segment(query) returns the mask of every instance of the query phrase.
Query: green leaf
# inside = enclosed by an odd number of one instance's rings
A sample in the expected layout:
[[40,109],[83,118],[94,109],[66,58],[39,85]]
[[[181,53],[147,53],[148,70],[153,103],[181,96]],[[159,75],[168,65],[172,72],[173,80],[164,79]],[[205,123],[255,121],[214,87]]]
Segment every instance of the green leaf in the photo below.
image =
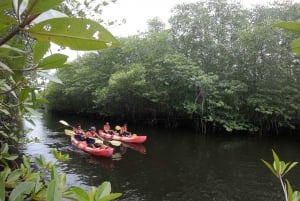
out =
[[99,187],[96,194],[96,200],[100,199],[110,194],[111,190],[111,186],[110,182],[105,181],[105,182],[102,183]]
[[2,12],[4,10],[11,8],[11,2],[12,4],[11,0],[1,0],[0,3],[0,12]]
[[20,93],[19,96],[20,102],[23,102],[27,100],[25,99],[28,99],[30,95],[30,88],[23,88]]
[[3,157],[7,160],[14,160],[18,158],[18,154],[8,154],[10,155]]
[[63,47],[68,47],[74,50],[96,50],[103,49],[111,47],[116,47],[120,46],[119,41],[108,31],[104,27],[97,23],[93,21],[88,19],[76,18],[56,18],[41,22],[37,24],[26,30],[31,33],[33,37],[37,38],[38,40],[42,40],[51,41]]
[[89,196],[89,200],[96,200],[95,197],[96,193],[96,189],[93,185],[92,187],[88,194]]
[[300,199],[300,192],[298,191],[294,191],[293,196],[293,201],[299,201]]
[[44,156],[42,155],[40,155],[38,159],[37,157],[36,160],[37,164],[41,167],[45,167],[46,165],[46,161]]
[[83,189],[79,187],[74,186],[70,188],[72,189],[71,190],[74,195],[79,199],[77,200],[84,201],[89,201],[89,197],[86,191]]
[[59,178],[59,186],[61,189],[65,186],[67,179],[67,178],[66,174],[62,174]]
[[112,193],[96,201],[108,201],[113,200],[120,197],[122,194],[120,193]]
[[36,41],[36,42],[33,49],[33,54],[34,62],[37,63],[42,59],[45,54],[46,54],[50,47],[50,43],[47,41]]
[[293,190],[288,180],[286,180],[287,188],[287,193],[288,201],[292,201],[293,199]]
[[62,194],[59,189],[58,180],[59,179],[55,179],[50,182],[48,187],[46,201],[61,201],[62,199]]
[[276,172],[271,164],[264,160],[262,160],[262,161],[273,174],[277,177],[277,173]]
[[1,146],[0,153],[3,154],[7,153],[8,151],[8,145],[6,142],[5,144]]
[[0,61],[0,68],[2,68],[2,69],[7,71],[11,73],[13,73],[13,71],[5,64]]
[[5,181],[10,173],[11,173],[11,169],[7,167],[5,167],[4,170],[3,169],[0,173],[0,181]]
[[40,177],[41,175],[40,174],[42,173],[38,172],[31,172],[27,174],[26,177],[26,181],[31,181],[35,182],[40,181]]
[[5,185],[3,180],[1,180],[0,183],[0,200],[3,201],[5,200]]
[[43,69],[44,70],[55,69],[63,66],[67,61],[68,56],[61,54],[55,53],[57,54],[53,54],[45,58],[39,63],[38,67]]
[[9,183],[10,183],[14,182],[18,180],[22,174],[22,171],[19,169],[17,169],[10,173],[9,175],[6,182]]
[[283,28],[289,31],[291,31],[297,34],[300,34],[300,23],[299,21],[296,21],[292,22],[280,22],[275,24],[274,27],[278,27]]
[[274,161],[273,165],[274,169],[277,173],[277,174],[281,174],[279,173],[280,167],[280,162],[279,158],[273,149],[272,152]]
[[6,49],[10,51],[10,50],[20,53],[24,54],[25,52],[22,50],[14,47],[8,46],[10,45],[2,44],[4,45],[0,46],[0,50],[1,49],[5,50]]
[[291,44],[291,47],[294,52],[299,55],[300,55],[300,38],[296,38],[298,39],[293,40]]
[[59,177],[57,169],[55,166],[52,166],[51,175],[51,179],[54,180],[54,179],[58,179],[58,175]]
[[20,199],[23,194],[28,194],[33,190],[35,183],[33,182],[23,182],[16,185],[16,186],[12,191],[9,197],[9,200],[12,201],[19,199]]
[[49,1],[45,0],[29,0],[29,14],[36,14],[43,13],[43,12],[55,7],[61,3],[63,1],[61,0],[53,0]]
[[[11,16],[6,14],[5,12],[1,12],[2,9],[0,7],[0,31],[4,30],[2,31],[4,31],[8,29],[10,29],[8,28],[12,26],[10,25],[17,25],[18,23],[18,21]],[[11,7],[11,2],[10,5]]]
[[290,170],[298,164],[298,162],[291,162],[293,163],[288,163],[286,168],[285,169],[284,173],[282,174],[287,174]]

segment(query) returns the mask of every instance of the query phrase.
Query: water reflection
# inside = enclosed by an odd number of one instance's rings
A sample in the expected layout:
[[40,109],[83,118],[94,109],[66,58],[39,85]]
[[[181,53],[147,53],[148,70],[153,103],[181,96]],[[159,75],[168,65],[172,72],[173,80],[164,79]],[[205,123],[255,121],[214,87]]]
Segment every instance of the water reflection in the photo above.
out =
[[[87,188],[100,185],[104,181],[111,181],[113,192],[120,192],[124,195],[118,201],[150,201],[154,200],[173,201],[180,201],[184,200],[193,201],[201,200],[206,201],[214,200],[221,201],[263,201],[267,200],[282,201],[283,197],[279,181],[262,165],[261,158],[271,162],[272,158],[271,148],[276,150],[282,160],[289,161],[299,161],[300,149],[300,140],[297,136],[267,138],[231,135],[205,136],[177,131],[159,130],[153,130],[145,128],[133,128],[139,133],[146,133],[149,137],[145,144],[139,145],[123,143],[121,147],[115,147],[115,158],[101,158],[91,156],[72,146],[69,137],[65,135],[58,121],[65,118],[68,122],[78,122],[79,117],[62,117],[46,116],[43,120],[35,119],[37,126],[27,135],[41,138],[41,143],[24,145],[22,149],[26,154],[33,155],[43,154],[48,160],[52,160],[51,149],[55,148],[70,155],[70,160],[59,164],[62,170],[67,176],[68,185],[79,185]],[[300,190],[300,167],[297,167],[287,175],[295,190]],[[81,119],[82,125],[96,125],[97,120]]]
[[147,150],[146,152],[146,148],[144,144],[140,144],[128,143],[124,143],[126,142],[122,143],[123,149],[124,149],[123,152],[126,152],[127,148],[134,150],[142,154],[146,154]]
[[35,117],[37,118],[34,118],[35,125],[27,121],[24,121],[24,128],[31,131],[26,134],[27,139],[39,138],[39,143],[33,142],[27,144],[23,144],[20,148],[22,152],[29,156],[36,157],[40,155],[42,155],[49,160],[55,160],[51,153],[51,149],[54,148],[59,148],[63,146],[63,142],[64,140],[62,136],[61,137],[61,132],[58,132],[52,131],[43,126],[43,124],[39,117]]

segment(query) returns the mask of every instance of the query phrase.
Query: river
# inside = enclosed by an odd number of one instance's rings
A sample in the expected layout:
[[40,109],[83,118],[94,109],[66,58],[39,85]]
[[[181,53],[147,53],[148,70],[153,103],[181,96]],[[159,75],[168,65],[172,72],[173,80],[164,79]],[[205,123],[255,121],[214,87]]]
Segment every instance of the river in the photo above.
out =
[[[28,138],[36,137],[40,138],[40,142],[26,144],[20,147],[20,151],[30,156],[35,157],[41,154],[48,160],[56,160],[52,157],[51,149],[56,149],[70,156],[69,161],[59,163],[61,171],[67,174],[67,185],[78,185],[86,189],[99,185],[104,181],[110,181],[112,185],[112,192],[119,192],[123,194],[119,201],[268,201],[284,201],[279,182],[264,165],[261,160],[272,161],[272,148],[276,151],[280,158],[285,161],[300,161],[300,138],[295,136],[283,137],[267,137],[232,135],[201,135],[194,133],[181,131],[150,128],[132,128],[129,124],[129,129],[137,133],[147,135],[149,139],[143,144],[136,147],[131,147],[116,148],[116,152],[112,159],[95,157],[89,155],[77,149],[71,145],[69,137],[65,135],[63,131],[66,127],[60,124],[58,120],[63,119],[72,125],[80,121],[84,129],[92,125],[98,128],[104,123],[99,120],[84,119],[79,117],[44,115],[44,118],[34,118],[35,126],[25,123],[26,128],[31,128],[27,135]],[[295,191],[300,189],[300,166],[296,166],[287,176]]]

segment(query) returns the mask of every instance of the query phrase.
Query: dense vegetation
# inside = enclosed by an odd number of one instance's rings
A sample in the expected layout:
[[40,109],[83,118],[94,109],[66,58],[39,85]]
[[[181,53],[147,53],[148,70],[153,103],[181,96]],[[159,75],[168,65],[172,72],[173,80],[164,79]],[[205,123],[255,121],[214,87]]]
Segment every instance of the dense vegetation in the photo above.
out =
[[[12,148],[17,148],[17,144],[39,139],[23,139],[25,130],[19,129],[25,117],[29,122],[31,114],[38,115],[36,109],[45,102],[35,93],[43,88],[41,81],[48,79],[60,83],[59,79],[46,73],[48,69],[61,68],[57,74],[64,82],[64,86],[51,84],[48,89],[49,108],[54,110],[87,113],[99,113],[106,116],[115,116],[137,120],[141,118],[147,119],[155,125],[162,117],[169,126],[174,127],[183,119],[191,119],[204,133],[208,127],[216,128],[220,125],[229,130],[263,131],[263,127],[270,131],[286,127],[294,128],[299,118],[297,114],[299,106],[297,102],[299,68],[297,57],[288,51],[291,37],[272,27],[273,22],[280,19],[295,20],[299,5],[284,4],[266,8],[258,8],[252,11],[244,10],[238,5],[227,4],[222,0],[215,2],[180,5],[174,8],[170,29],[166,30],[161,22],[155,19],[149,21],[149,32],[136,36],[122,39],[123,48],[86,55],[74,62],[70,68],[66,68],[67,56],[62,54],[49,54],[50,41],[62,46],[80,50],[95,50],[118,46],[119,42],[99,24],[92,20],[73,18],[85,16],[87,11],[91,15],[90,4],[85,1],[86,11],[77,0],[1,0],[0,5],[0,84],[0,200],[39,200],[56,201],[64,199],[85,201],[96,200],[111,200],[119,197],[121,193],[111,193],[110,182],[104,182],[98,188],[92,187],[89,193],[77,186],[66,187],[66,176],[58,171],[57,165],[41,156],[34,161],[35,170],[32,166],[32,159],[12,152]],[[283,163],[273,151],[274,161],[273,168],[268,162],[264,161],[267,166],[280,180],[287,200],[299,200],[299,191],[293,191],[287,180],[287,187],[281,178],[297,163]],[[65,160],[69,157],[53,149],[53,153],[58,162]],[[292,46],[294,51],[299,53],[297,40]],[[99,5],[94,5],[94,12],[99,12]],[[292,31],[295,26],[288,26]],[[297,28],[293,31],[300,33]]]
[[167,30],[164,24],[157,18],[149,20],[147,32],[121,39],[122,47],[117,49],[86,54],[73,62],[71,67],[57,70],[57,76],[63,81],[63,85],[52,83],[48,86],[47,94],[48,106],[50,110],[66,112],[73,112],[85,114],[90,113],[96,114],[106,117],[116,117],[120,120],[144,121],[150,124],[158,124],[170,127],[178,127],[188,122],[190,127],[194,126],[203,133],[219,130],[234,131],[244,131],[254,133],[270,133],[277,134],[283,131],[297,129],[300,121],[299,111],[300,107],[300,59],[290,50],[290,43],[296,36],[273,25],[280,21],[293,21],[299,19],[300,4],[278,3],[267,6],[259,6],[252,9],[245,9],[239,4],[228,3],[224,0],[218,0],[178,5],[173,8],[171,17],[169,20],[170,26]]
[[[99,50],[119,46],[119,41],[114,37],[102,26],[95,21],[85,18],[81,18],[85,12],[84,7],[94,6],[87,2],[83,5],[79,0],[0,0],[0,7],[0,131],[0,200],[19,201],[39,200],[56,201],[65,200],[96,201],[110,200],[120,197],[121,193],[111,193],[111,186],[109,182],[104,182],[98,187],[92,187],[89,191],[77,186],[66,186],[66,175],[60,172],[56,162],[67,160],[68,156],[55,150],[51,150],[57,161],[47,161],[43,155],[34,159],[18,154],[17,149],[19,144],[39,140],[37,139],[26,139],[24,135],[27,131],[22,128],[23,120],[31,121],[32,115],[40,115],[37,110],[41,104],[46,102],[36,95],[42,86],[41,81],[50,80],[60,82],[57,78],[47,73],[47,70],[66,67],[67,56],[59,53],[55,54],[49,54],[50,47],[52,42],[62,47],[68,47],[75,50]],[[88,13],[98,12],[103,4],[99,4],[92,10]]]

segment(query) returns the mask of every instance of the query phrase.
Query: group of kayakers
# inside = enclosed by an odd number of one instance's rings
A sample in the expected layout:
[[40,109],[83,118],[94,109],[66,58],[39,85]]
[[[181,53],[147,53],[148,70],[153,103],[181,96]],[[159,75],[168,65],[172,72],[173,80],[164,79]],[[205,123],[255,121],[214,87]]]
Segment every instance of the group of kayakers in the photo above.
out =
[[80,124],[77,124],[73,129],[73,130],[75,134],[74,136],[76,140],[81,141],[86,141],[87,145],[90,147],[94,148],[98,147],[103,148],[107,148],[105,147],[107,146],[102,143],[96,143],[96,139],[95,141],[96,138],[102,139],[101,138],[96,131],[96,127],[93,126],[86,132],[82,129]]
[[[98,134],[95,126],[90,127],[90,129],[86,132],[82,129],[80,124],[77,124],[73,129],[75,136],[74,136],[76,140],[82,141],[86,141],[88,146],[93,148],[98,147],[104,148],[108,145],[103,144],[104,141],[100,135]],[[106,122],[103,127],[103,132],[113,135],[123,136],[130,137],[131,135],[131,133],[127,131],[127,125],[125,122],[122,126],[118,126],[118,124],[113,131],[111,128],[109,122]],[[103,142],[101,143],[97,143],[95,139],[99,139]]]

